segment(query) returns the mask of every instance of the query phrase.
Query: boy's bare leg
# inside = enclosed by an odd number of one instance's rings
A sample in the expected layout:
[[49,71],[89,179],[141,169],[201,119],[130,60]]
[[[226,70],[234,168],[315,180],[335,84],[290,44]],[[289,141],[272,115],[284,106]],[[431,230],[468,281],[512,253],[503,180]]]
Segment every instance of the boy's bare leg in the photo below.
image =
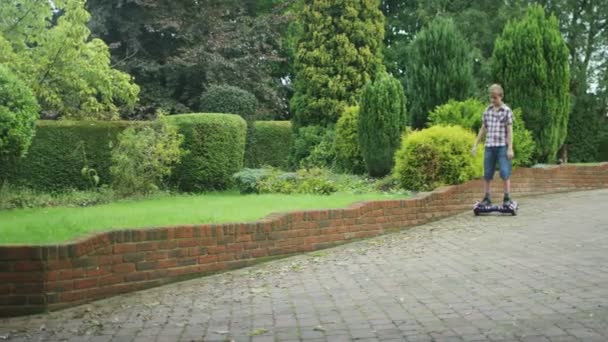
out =
[[486,195],[489,195],[490,193],[491,185],[491,181],[486,180],[485,183],[484,190]]
[[511,184],[510,179],[506,179],[508,180],[504,180],[503,188],[504,190],[504,194],[510,194],[511,192]]

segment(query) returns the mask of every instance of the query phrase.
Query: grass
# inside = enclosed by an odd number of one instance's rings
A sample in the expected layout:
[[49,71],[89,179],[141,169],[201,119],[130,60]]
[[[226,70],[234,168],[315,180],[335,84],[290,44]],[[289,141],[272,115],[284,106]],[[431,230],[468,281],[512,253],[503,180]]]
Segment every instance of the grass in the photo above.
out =
[[94,232],[130,228],[169,226],[192,224],[240,222],[246,222],[258,220],[272,213],[299,210],[325,209],[346,207],[352,203],[365,200],[402,199],[404,195],[374,193],[362,194],[338,193],[329,196],[313,195],[251,195],[245,196],[232,192],[224,192],[215,194],[195,195],[165,196],[143,200],[116,202],[97,206],[82,208],[61,207],[30,209],[19,209],[0,211],[0,244],[47,244],[67,241]]

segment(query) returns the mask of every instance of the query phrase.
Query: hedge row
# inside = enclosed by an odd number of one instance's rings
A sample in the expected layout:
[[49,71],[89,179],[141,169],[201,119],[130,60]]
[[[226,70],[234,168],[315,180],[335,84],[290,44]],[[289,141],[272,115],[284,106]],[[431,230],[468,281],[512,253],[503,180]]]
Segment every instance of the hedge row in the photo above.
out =
[[0,179],[6,180],[12,185],[50,191],[59,191],[71,188],[84,189],[91,184],[81,174],[82,168],[86,166],[96,170],[102,183],[109,183],[110,173],[110,143],[115,141],[119,133],[133,123],[125,122],[81,122],[59,121],[38,121],[36,128],[36,133],[28,152],[26,156],[20,159],[2,160],[0,164]]
[[[110,146],[116,141],[118,134],[128,127],[134,125],[145,125],[145,122],[132,122],[38,121],[36,129],[36,134],[26,157],[19,159],[0,159],[0,181],[7,180],[9,184],[47,191],[63,191],[71,189],[85,189],[91,185],[80,173],[85,166],[96,170],[103,184],[111,183],[109,168],[111,163]],[[246,123],[240,116],[223,114],[187,114],[170,116],[170,121],[176,124],[185,137],[184,148],[190,151],[175,169],[169,180],[169,185],[190,192],[225,189],[232,185],[232,175],[243,168],[246,137]],[[290,122],[256,122],[248,137],[247,156],[246,165],[251,166],[268,165],[278,167],[286,166],[293,139]]]
[[254,123],[253,128],[249,130],[248,137],[245,161],[245,165],[250,168],[258,168],[266,166],[270,166],[284,169],[288,168],[290,151],[293,147],[295,137],[291,125],[291,121],[258,121]]

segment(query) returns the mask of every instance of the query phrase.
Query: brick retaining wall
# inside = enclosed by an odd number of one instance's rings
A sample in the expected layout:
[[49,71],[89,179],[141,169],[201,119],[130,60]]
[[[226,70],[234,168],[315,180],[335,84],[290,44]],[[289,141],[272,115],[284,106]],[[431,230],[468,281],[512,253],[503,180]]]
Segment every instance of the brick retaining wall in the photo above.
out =
[[[103,233],[58,245],[32,246],[0,246],[0,317],[28,314],[69,307],[106,297],[152,287],[184,279],[247,266],[273,258],[330,247],[356,239],[371,237],[393,230],[414,226],[462,212],[471,208],[472,203],[481,196],[482,182],[477,180],[460,185],[442,188],[418,198],[403,200],[376,201],[353,204],[350,208],[274,214],[256,223],[215,224],[114,231]],[[544,169],[517,169],[514,174],[512,191],[515,197],[561,192],[608,188],[608,163],[597,166],[567,166]],[[499,197],[501,184],[497,181],[494,189]]]

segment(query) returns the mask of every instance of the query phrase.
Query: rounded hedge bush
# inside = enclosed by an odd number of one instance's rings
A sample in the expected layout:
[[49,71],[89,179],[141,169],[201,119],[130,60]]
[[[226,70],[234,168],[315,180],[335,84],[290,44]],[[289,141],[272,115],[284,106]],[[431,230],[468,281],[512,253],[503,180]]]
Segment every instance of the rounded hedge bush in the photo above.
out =
[[222,113],[239,115],[246,119],[252,119],[256,112],[258,105],[258,99],[251,93],[238,87],[223,85],[213,85],[200,97],[200,104],[199,108],[201,112],[208,113]]
[[358,128],[359,122],[359,116],[360,110],[358,106],[353,106],[347,108],[341,116],[336,125],[336,136],[335,141],[336,159],[336,163],[339,169],[346,172],[356,174],[361,174],[365,173],[366,169],[365,165],[359,144]]
[[253,129],[249,130],[248,134],[245,159],[246,166],[250,168],[257,168],[265,166],[276,167],[286,169],[289,165],[289,158],[294,142],[295,136],[290,121],[257,121],[253,123]]
[[458,126],[432,126],[434,127],[411,133],[402,141],[402,145],[395,157],[396,161],[395,173],[402,186],[407,190],[424,191],[431,190],[439,186],[459,184],[481,176],[483,171],[483,156],[480,152],[475,159],[471,154],[471,147],[475,140],[475,136],[471,131]]
[[6,179],[10,185],[48,191],[64,191],[72,189],[88,189],[91,185],[90,181],[80,173],[84,167],[94,170],[99,177],[101,184],[110,184],[111,149],[109,145],[115,143],[120,132],[129,127],[148,124],[144,122],[124,122],[120,121],[110,122],[86,121],[37,121],[36,126],[36,133],[26,156],[7,163],[0,163],[0,179]]
[[0,65],[0,157],[5,156],[14,156],[19,157],[25,155],[31,143],[35,130],[35,123],[39,114],[39,106],[30,88],[5,66]]
[[180,190],[188,192],[197,192],[215,190],[224,190],[232,186],[234,181],[232,176],[243,168],[247,126],[245,121],[237,115],[221,114],[184,114],[167,117],[176,125],[185,139],[182,146],[187,153],[173,171],[169,181]]

